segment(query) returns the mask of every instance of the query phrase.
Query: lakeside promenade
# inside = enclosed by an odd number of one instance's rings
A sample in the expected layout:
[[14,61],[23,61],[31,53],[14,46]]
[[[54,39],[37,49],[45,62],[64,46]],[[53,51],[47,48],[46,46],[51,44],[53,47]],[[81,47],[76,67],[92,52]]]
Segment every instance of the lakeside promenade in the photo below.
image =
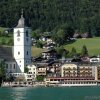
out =
[[34,82],[29,84],[28,82],[3,82],[1,85],[1,87],[31,87],[44,86],[42,87],[46,86],[45,82]]
[[63,82],[54,82],[50,83],[42,82],[35,82],[31,83],[25,82],[3,82],[1,86],[2,87],[50,87],[48,86],[53,87],[78,87],[83,86],[81,87],[90,86],[100,86],[100,81],[94,81],[96,80],[92,81],[84,81],[80,80],[82,81],[76,81],[78,82],[73,81]]

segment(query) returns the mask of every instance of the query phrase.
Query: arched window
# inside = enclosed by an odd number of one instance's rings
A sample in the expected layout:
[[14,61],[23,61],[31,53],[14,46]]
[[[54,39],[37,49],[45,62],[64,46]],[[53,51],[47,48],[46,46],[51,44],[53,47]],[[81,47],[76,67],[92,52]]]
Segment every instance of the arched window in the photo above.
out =
[[21,36],[20,35],[20,31],[18,29],[17,33],[17,37]]

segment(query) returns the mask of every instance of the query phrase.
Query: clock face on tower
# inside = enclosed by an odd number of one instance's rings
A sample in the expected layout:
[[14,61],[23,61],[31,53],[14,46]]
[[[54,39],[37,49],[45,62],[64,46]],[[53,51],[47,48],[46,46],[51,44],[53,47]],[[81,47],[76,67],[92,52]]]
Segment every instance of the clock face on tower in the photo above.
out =
[[17,38],[17,41],[20,41],[20,38]]

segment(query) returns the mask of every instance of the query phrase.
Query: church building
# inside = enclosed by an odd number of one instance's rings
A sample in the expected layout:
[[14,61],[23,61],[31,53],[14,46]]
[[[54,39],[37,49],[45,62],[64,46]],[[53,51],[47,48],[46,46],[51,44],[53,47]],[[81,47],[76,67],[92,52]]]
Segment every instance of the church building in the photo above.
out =
[[14,58],[16,62],[17,72],[20,73],[24,73],[24,70],[25,66],[26,66],[31,63],[31,40],[30,36],[29,32],[30,34],[30,29],[29,28],[25,26],[25,20],[23,16],[23,11],[20,20],[19,18],[18,24],[14,29]]
[[12,76],[16,77],[20,75],[24,75],[25,73],[24,74],[25,67],[31,64],[31,41],[30,32],[30,28],[25,25],[25,20],[23,16],[23,12],[22,10],[21,18],[19,20],[17,25],[14,29],[13,34],[14,41],[14,45],[11,49],[11,47],[0,47],[0,58],[4,59],[5,63],[6,71],[6,75],[8,76]]

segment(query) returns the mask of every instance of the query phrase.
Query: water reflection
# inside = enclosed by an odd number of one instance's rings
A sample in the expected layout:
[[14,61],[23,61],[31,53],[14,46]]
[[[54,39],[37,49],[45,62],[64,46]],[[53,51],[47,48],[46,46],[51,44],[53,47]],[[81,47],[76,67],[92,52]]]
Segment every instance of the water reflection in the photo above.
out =
[[16,87],[18,88],[12,88],[12,91],[11,96],[13,100],[25,100],[26,98],[27,90],[30,88],[21,87],[23,88],[19,87],[20,88]]

